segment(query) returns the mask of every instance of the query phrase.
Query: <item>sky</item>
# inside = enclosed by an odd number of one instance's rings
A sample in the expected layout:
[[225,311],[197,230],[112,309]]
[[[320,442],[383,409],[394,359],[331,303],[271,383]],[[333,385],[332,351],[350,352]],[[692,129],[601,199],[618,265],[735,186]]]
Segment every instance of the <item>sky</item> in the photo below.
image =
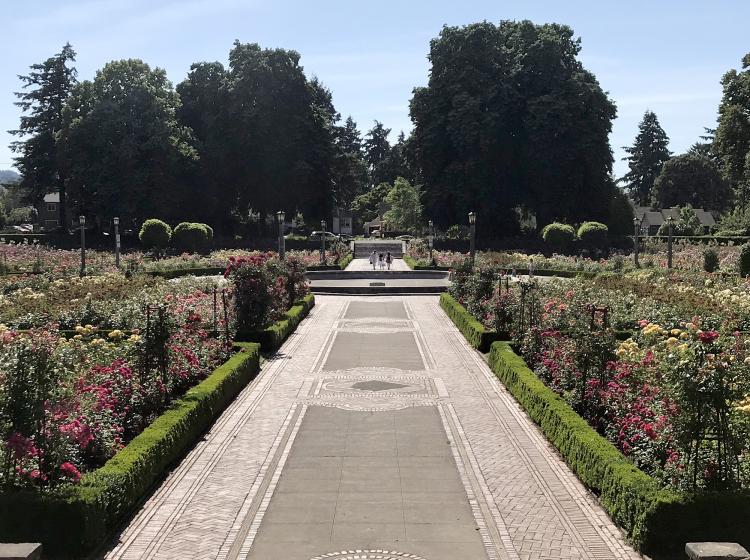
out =
[[109,60],[135,57],[166,70],[174,85],[183,80],[192,62],[217,60],[226,63],[233,40],[297,50],[308,77],[315,75],[332,91],[335,106],[342,116],[352,115],[364,133],[376,118],[392,130],[392,142],[400,130],[412,129],[407,107],[414,87],[427,84],[429,43],[444,25],[465,25],[473,22],[529,19],[536,23],[556,22],[570,25],[582,42],[581,59],[619,108],[610,139],[615,159],[614,169],[617,178],[627,171],[622,146],[631,145],[645,109],[654,110],[671,140],[670,149],[677,154],[689,148],[708,127],[714,127],[721,94],[720,78],[728,69],[740,67],[742,56],[750,50],[746,26],[750,18],[749,0],[485,0],[477,1],[411,0],[364,2],[353,0],[47,0],[0,1],[0,170],[12,167],[12,154],[8,146],[13,139],[6,131],[17,127],[20,114],[13,94],[21,85],[16,75],[27,73],[29,66],[58,52],[64,43],[69,41],[77,52],[79,79],[89,79]]

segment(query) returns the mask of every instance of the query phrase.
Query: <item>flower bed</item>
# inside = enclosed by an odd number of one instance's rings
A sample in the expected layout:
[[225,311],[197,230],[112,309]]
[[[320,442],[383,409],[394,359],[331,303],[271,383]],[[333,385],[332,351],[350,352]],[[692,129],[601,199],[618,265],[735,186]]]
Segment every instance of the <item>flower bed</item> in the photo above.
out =
[[49,492],[40,492],[22,488],[0,493],[0,540],[8,542],[42,542],[46,553],[54,557],[80,558],[101,544],[112,533],[139,502],[166,473],[169,467],[182,457],[213,422],[216,417],[257,373],[259,365],[259,347],[254,344],[239,344],[236,353],[198,385],[170,405],[169,409],[156,419],[141,433],[100,468],[83,475],[78,485],[64,484]]
[[[603,474],[595,469],[598,445],[587,435],[585,447],[566,448],[575,441],[569,432],[557,432],[560,412],[545,399],[530,398],[527,378],[516,396],[540,425],[545,413],[556,414],[552,425],[544,429],[585,483],[601,493],[604,505],[639,546],[659,548],[657,535],[675,545],[669,534],[686,537],[685,526],[711,540],[726,536],[748,544],[748,533],[731,517],[748,511],[750,484],[750,352],[748,286],[744,281],[704,273],[679,271],[669,275],[646,272],[519,284],[498,284],[498,276],[493,269],[458,270],[450,292],[472,318],[486,329],[507,330],[538,384],[543,383],[591,432],[611,444],[624,462],[643,473],[658,492],[633,497],[629,482],[603,480]],[[727,509],[717,516],[725,526],[709,523],[712,532],[700,529],[701,516],[713,506]],[[509,387],[519,382],[516,373],[499,373],[499,354],[492,365]],[[683,520],[684,528],[676,527],[667,515]],[[621,504],[625,499],[633,500],[634,512]],[[454,310],[451,318],[462,315]]]

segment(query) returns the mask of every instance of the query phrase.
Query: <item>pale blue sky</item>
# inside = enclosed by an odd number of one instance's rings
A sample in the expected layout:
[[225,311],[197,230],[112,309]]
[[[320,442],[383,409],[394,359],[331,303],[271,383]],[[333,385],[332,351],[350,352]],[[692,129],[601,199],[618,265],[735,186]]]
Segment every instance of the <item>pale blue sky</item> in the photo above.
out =
[[655,110],[670,138],[673,152],[685,151],[708,126],[714,126],[721,92],[719,80],[728,68],[738,68],[742,57],[750,48],[746,26],[750,18],[750,3],[746,0],[633,0],[621,1],[569,0],[397,1],[287,0],[274,2],[253,0],[1,0],[0,5],[0,169],[11,167],[8,129],[16,128],[19,114],[12,93],[20,86],[16,76],[57,51],[68,40],[78,52],[79,79],[88,79],[109,59],[141,58],[151,65],[165,68],[174,84],[182,80],[193,61],[224,61],[234,39],[298,50],[308,76],[316,75],[331,89],[337,110],[344,116],[351,114],[364,132],[376,118],[396,132],[412,128],[407,111],[412,88],[427,82],[429,40],[445,25],[458,25],[484,20],[529,19],[537,23],[554,22],[569,24],[583,41],[582,59],[618,105],[618,115],[611,137],[617,177],[626,171],[621,146],[631,144],[645,109]]

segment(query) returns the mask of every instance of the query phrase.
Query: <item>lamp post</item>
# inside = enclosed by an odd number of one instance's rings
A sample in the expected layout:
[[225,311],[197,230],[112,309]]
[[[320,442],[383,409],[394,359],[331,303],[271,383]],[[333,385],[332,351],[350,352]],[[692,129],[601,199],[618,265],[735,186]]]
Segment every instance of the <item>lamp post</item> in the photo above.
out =
[[119,269],[120,267],[120,246],[121,248],[119,229],[119,217],[114,217],[113,221],[115,236],[115,258],[116,268]]
[[432,220],[429,220],[428,225],[429,225],[428,244],[429,249],[430,265],[433,261],[433,247],[434,225]]
[[468,214],[468,218],[470,226],[470,259],[471,267],[474,268],[475,258],[475,248],[476,226],[476,215],[473,211]]
[[634,265],[637,269],[639,266],[639,238],[640,222],[637,217],[634,217],[633,224],[634,222]]
[[321,219],[321,261],[321,265],[325,265],[325,247],[326,227],[326,221]]
[[79,218],[80,231],[81,241],[81,262],[80,275],[82,278],[85,274],[86,265],[85,246],[85,224],[86,220],[84,215],[80,215]]
[[285,248],[284,229],[284,225],[285,215],[284,211],[281,210],[277,212],[277,217],[279,225],[279,233],[278,250],[281,261],[285,259]]
[[673,217],[670,215],[668,218],[668,261],[668,269],[672,270],[672,261],[673,229]]

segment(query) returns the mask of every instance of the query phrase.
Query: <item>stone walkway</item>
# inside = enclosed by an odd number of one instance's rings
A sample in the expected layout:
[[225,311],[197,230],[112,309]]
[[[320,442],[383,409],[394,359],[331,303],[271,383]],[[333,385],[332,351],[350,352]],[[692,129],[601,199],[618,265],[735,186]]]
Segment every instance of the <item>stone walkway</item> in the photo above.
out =
[[[347,271],[372,271],[373,269],[368,259],[360,258],[354,258],[345,269]],[[411,270],[401,258],[395,258],[392,263],[390,270],[397,271],[406,271]],[[380,270],[377,266],[376,264],[376,270]]]
[[386,297],[317,296],[317,307],[222,416],[214,427],[144,505],[105,557],[111,559],[229,559],[298,560],[409,559],[413,560],[534,559],[638,559],[618,531],[488,369],[481,356],[471,349],[431,296]]

